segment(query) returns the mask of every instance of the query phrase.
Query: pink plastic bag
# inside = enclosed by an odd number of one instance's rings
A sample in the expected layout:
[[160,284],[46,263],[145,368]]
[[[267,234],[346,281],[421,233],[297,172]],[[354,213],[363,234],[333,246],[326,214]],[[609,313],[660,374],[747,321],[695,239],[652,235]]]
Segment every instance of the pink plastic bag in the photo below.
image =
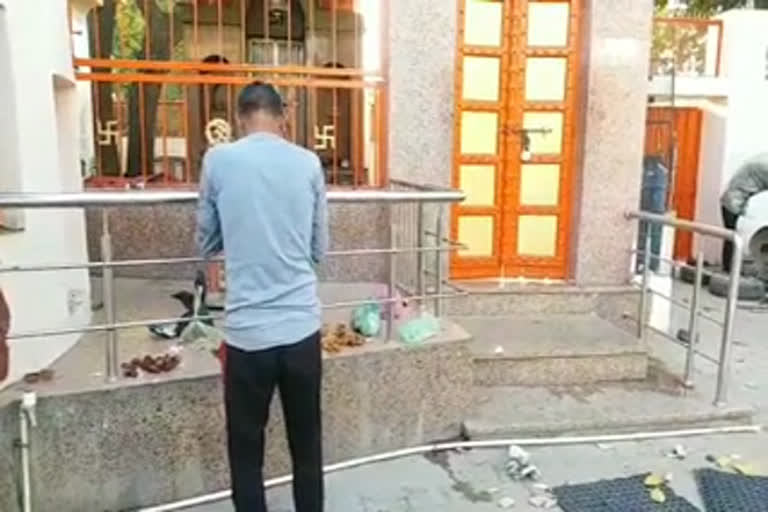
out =
[[410,318],[414,313],[413,308],[409,300],[396,291],[395,295],[396,301],[392,303],[390,302],[385,302],[388,298],[388,294],[389,290],[387,285],[379,285],[376,290],[375,298],[381,302],[382,308],[382,319],[388,319],[390,308],[394,307],[394,314],[395,320],[402,320]]

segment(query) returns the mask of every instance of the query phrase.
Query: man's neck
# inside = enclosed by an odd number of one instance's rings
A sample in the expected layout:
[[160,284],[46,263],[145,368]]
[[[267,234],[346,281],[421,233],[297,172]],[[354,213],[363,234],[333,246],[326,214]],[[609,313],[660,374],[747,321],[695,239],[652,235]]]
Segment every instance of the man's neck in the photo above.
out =
[[273,128],[257,127],[259,128],[254,128],[246,131],[246,136],[257,135],[266,135],[282,137],[282,132]]

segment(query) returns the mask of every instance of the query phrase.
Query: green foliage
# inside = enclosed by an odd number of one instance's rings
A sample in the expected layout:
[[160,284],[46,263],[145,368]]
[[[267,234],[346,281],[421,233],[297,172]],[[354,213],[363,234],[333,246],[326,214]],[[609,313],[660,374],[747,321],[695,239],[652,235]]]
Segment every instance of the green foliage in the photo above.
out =
[[[677,24],[665,23],[655,23],[653,29],[651,55],[651,75],[668,74],[673,61],[677,72],[701,74],[705,71],[708,30],[705,26],[681,23]],[[681,10],[668,10],[669,0],[655,0],[656,10],[655,17],[670,17],[711,18],[719,13],[732,9],[745,7],[748,0],[689,0],[685,9]],[[768,0],[755,0],[755,8],[768,9]]]
[[[705,73],[708,30],[707,26],[690,24],[655,23],[653,27],[651,54],[651,75],[668,74],[673,62],[677,72],[699,74]],[[664,9],[656,8],[656,17],[670,17],[670,13]]]
[[[183,86],[175,84],[167,84],[164,89],[163,94],[163,99],[169,101],[180,101],[183,97]],[[171,59],[180,61],[187,60],[187,50],[184,39],[182,37],[174,47]]]
[[[111,57],[117,59],[137,60],[145,58],[145,36],[146,24],[143,12],[144,4],[138,4],[141,0],[118,0],[115,12],[115,28],[113,38],[113,49]],[[164,88],[164,100],[181,100],[183,92],[180,86],[170,84]],[[187,52],[183,38],[179,39],[171,53],[171,60],[185,60]],[[178,8],[178,0],[153,0],[160,11],[167,15],[174,9]],[[126,98],[130,86],[126,84],[116,85],[116,92],[119,97]],[[119,70],[116,72],[128,72]]]
[[[746,6],[747,0],[688,0],[688,6],[682,14],[683,16],[708,18],[718,13],[732,9]],[[768,9],[768,0],[755,0],[755,7],[759,9]],[[668,0],[656,0],[655,3],[658,8],[662,9],[666,9],[668,5]]]
[[118,59],[135,59],[140,58],[144,50],[144,41],[145,21],[141,11],[136,4],[136,0],[120,0],[116,6],[115,17],[115,27],[112,57]]
[[[112,57],[118,59],[143,59],[145,48],[145,34],[146,24],[143,12],[143,4],[139,5],[143,0],[118,0],[115,16],[115,27]],[[178,0],[154,0],[156,6],[162,13],[169,15],[172,9],[178,9]],[[183,38],[175,46],[172,52],[172,60],[182,60],[186,54]]]

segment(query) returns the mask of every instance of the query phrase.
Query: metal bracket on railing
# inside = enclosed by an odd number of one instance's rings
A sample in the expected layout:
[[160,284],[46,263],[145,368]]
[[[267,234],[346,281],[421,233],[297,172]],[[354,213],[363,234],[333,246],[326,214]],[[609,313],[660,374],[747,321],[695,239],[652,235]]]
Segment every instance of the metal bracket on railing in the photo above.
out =
[[[388,300],[394,301],[397,294],[397,282],[396,267],[397,253],[396,251],[397,239],[394,226],[394,207],[389,207],[389,214],[390,218],[389,227],[389,247],[391,251],[388,255]],[[387,318],[386,341],[393,341],[394,327],[396,316],[396,310],[395,303],[391,301],[386,309],[388,312]]]
[[[442,290],[443,277],[442,253],[435,253],[435,271],[434,282],[436,297],[435,295],[434,310],[435,317],[440,317],[442,314],[442,302],[441,298]],[[437,217],[435,231],[438,242],[442,239],[443,235],[444,212],[441,207]]]
[[32,484],[30,452],[30,428],[37,428],[37,422],[36,408],[37,404],[37,396],[35,392],[25,392],[22,396],[21,402],[19,408],[20,448],[21,452],[22,508],[23,512],[32,512]]
[[692,389],[694,385],[696,347],[699,341],[700,297],[700,293],[703,281],[704,263],[704,257],[702,252],[698,252],[696,260],[696,271],[691,299],[689,324],[688,331],[688,345],[686,357],[684,384],[687,388]]
[[[107,325],[112,325],[116,324],[116,311],[114,281],[114,268],[108,264],[113,260],[111,238],[109,224],[109,210],[105,207],[102,211],[102,225],[101,248],[103,266],[102,271],[102,286],[104,307]],[[105,377],[107,381],[115,381],[118,377],[119,372],[118,349],[118,331],[114,328],[106,330],[105,359]]]
[[[422,251],[417,254],[416,285],[416,294],[420,296],[425,295],[425,281],[426,253]],[[417,210],[417,247],[425,247],[425,224],[426,224],[424,203],[419,203]]]
[[651,248],[652,232],[650,228],[650,223],[646,223],[647,227],[646,234],[644,251],[643,252],[643,263],[641,287],[641,297],[639,305],[638,318],[638,339],[645,341],[646,337],[646,324],[648,316],[649,296],[651,264]]
[[731,353],[736,314],[738,302],[744,245],[743,238],[739,235],[733,232],[733,257],[727,299],[725,322],[723,329],[717,381],[715,406],[723,406],[727,401],[728,389],[730,382]]

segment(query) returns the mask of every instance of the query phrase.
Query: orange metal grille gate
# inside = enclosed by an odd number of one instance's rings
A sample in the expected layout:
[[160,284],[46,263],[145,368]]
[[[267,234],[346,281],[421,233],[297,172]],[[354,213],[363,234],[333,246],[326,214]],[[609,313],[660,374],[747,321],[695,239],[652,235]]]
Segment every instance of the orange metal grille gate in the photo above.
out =
[[375,0],[107,0],[88,15],[89,54],[74,56],[77,78],[92,85],[93,154],[81,156],[88,186],[161,187],[193,185],[199,179],[201,158],[207,148],[236,135],[235,100],[240,87],[257,79],[279,86],[287,105],[286,136],[319,153],[330,185],[362,187],[382,185],[386,181],[385,126],[386,78],[383,34],[388,19],[385,4]]

